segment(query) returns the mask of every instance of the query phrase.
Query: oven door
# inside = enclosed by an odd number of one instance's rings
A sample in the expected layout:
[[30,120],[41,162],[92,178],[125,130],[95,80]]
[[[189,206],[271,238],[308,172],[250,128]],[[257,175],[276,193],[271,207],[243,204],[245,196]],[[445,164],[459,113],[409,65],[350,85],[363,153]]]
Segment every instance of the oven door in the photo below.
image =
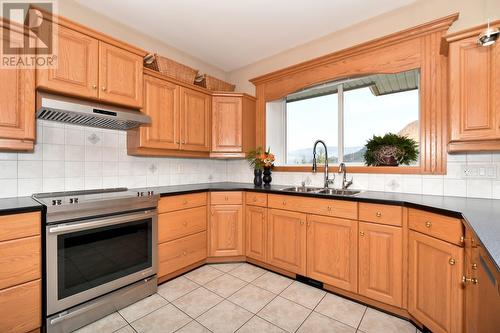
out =
[[156,274],[157,266],[156,262],[157,252],[156,242],[157,236],[157,210],[144,211],[54,225],[46,226],[47,300],[47,315],[51,315],[145,278]]

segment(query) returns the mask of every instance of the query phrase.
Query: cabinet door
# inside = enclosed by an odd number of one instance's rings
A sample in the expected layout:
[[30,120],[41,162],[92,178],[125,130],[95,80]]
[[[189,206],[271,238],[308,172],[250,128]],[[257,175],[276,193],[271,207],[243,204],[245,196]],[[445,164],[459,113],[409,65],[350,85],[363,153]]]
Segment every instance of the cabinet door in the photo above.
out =
[[57,67],[53,69],[41,69],[37,70],[37,87],[41,87],[49,90],[77,96],[97,98],[98,94],[97,86],[98,82],[98,40],[83,34],[59,25],[58,40],[58,50]]
[[399,227],[360,222],[359,225],[359,294],[394,306],[401,307],[402,303],[402,294],[403,290],[402,285],[402,229]]
[[143,78],[143,58],[137,55],[122,49],[103,42],[99,42],[99,98],[105,101],[124,105],[136,108],[140,108],[142,104]]
[[242,152],[242,99],[239,97],[214,97],[212,107],[212,151],[217,152]]
[[[17,68],[19,69],[0,69],[0,82],[2,82],[0,93],[0,149],[19,150],[32,150],[35,137],[35,70]],[[6,42],[9,31],[2,28],[2,34],[3,42]]]
[[357,293],[357,221],[311,215],[307,215],[307,276],[331,285]]
[[463,256],[463,249],[457,246],[413,231],[409,231],[409,288],[408,309],[410,314],[435,333],[449,332],[458,333],[462,332],[463,288],[461,281],[464,263]]
[[210,100],[210,96],[197,91],[182,87],[180,88],[181,98],[181,149],[191,151],[210,151],[210,111],[211,105]]
[[243,213],[241,205],[217,205],[211,207],[210,232],[210,256],[218,257],[223,256],[236,256],[244,254],[243,233]]
[[144,78],[144,107],[142,111],[151,117],[151,125],[140,127],[141,138],[140,143],[141,147],[164,149],[179,149],[180,145],[179,130],[179,86],[157,78],[146,76]]
[[246,217],[245,221],[246,227],[246,256],[258,260],[265,262],[266,261],[267,229],[267,209],[263,207],[251,206],[246,206]]
[[268,263],[275,266],[294,273],[306,275],[306,214],[295,212],[272,209],[268,210]]
[[451,128],[451,141],[487,140],[500,138],[500,91],[500,84],[498,80],[500,61],[500,48],[497,44],[487,47],[480,46],[477,42],[477,36],[450,43],[449,57],[450,61],[449,80],[449,97]]

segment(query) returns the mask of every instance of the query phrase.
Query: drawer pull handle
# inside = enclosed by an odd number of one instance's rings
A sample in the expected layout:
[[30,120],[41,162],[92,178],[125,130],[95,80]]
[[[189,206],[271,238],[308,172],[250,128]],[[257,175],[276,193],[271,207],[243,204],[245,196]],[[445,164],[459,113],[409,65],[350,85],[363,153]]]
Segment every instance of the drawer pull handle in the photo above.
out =
[[463,276],[462,279],[462,283],[465,284],[467,283],[478,284],[478,279],[476,278],[468,278],[465,276]]
[[363,237],[365,233],[362,231],[360,232],[360,236],[362,236]]
[[381,217],[382,213],[380,212],[376,212],[376,215],[377,217]]
[[455,265],[456,262],[455,259],[451,258],[449,260],[449,264],[451,265]]
[[330,211],[332,211],[332,207],[330,206],[327,207],[328,211],[332,212]]
[[286,201],[284,201],[282,202],[283,206],[286,206]]
[[183,203],[183,205],[187,205],[188,201],[186,200],[184,200]]
[[431,227],[432,223],[430,221],[426,221],[425,224],[426,227],[429,228]]
[[225,197],[225,201],[228,201],[228,197],[226,195]]

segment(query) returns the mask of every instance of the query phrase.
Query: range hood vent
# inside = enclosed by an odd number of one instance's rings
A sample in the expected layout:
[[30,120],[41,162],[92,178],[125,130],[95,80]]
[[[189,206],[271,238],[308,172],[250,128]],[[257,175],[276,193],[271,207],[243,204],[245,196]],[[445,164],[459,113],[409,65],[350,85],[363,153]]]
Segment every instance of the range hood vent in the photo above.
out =
[[151,121],[149,116],[143,114],[138,111],[120,107],[112,106],[94,102],[85,101],[73,98],[41,92],[37,92],[37,118],[45,120],[67,123],[77,125],[110,129],[126,130],[134,128],[144,124],[149,124]]

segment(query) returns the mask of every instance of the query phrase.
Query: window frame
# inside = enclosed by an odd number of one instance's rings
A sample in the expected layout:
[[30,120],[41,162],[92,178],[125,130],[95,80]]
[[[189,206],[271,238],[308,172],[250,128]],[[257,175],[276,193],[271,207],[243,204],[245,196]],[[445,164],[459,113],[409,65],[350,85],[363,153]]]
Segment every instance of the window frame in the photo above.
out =
[[[344,83],[357,80],[361,78],[360,77],[337,81],[337,93],[338,97],[338,116],[338,136],[337,140],[338,150],[338,161],[340,162],[330,167],[337,167],[339,163],[343,162],[344,154],[344,135],[345,131],[344,120],[345,111],[344,106]],[[374,172],[372,168],[365,165],[346,164],[349,168],[350,172],[375,173],[380,173],[380,170],[385,170],[389,173],[399,173],[403,174],[412,173],[416,173],[421,167],[421,158],[420,154],[422,141],[419,139],[419,153],[418,164],[409,166],[386,167],[380,166],[376,167],[378,171]],[[284,105],[283,120],[284,121],[283,132],[284,159],[285,164],[273,168],[277,171],[307,171],[302,168],[311,169],[312,165],[306,164],[300,165],[288,164],[288,146],[287,148],[288,130],[287,122],[288,116],[288,106],[287,108],[288,103],[285,97],[283,100]],[[420,129],[421,119],[422,113],[420,99],[420,71],[418,68],[417,81],[418,85],[417,89],[419,92],[418,107],[419,137],[421,136]],[[395,168],[405,168],[400,172],[396,172]],[[323,171],[324,167],[318,167],[319,170]],[[289,168],[293,168],[293,170],[289,170]]]

